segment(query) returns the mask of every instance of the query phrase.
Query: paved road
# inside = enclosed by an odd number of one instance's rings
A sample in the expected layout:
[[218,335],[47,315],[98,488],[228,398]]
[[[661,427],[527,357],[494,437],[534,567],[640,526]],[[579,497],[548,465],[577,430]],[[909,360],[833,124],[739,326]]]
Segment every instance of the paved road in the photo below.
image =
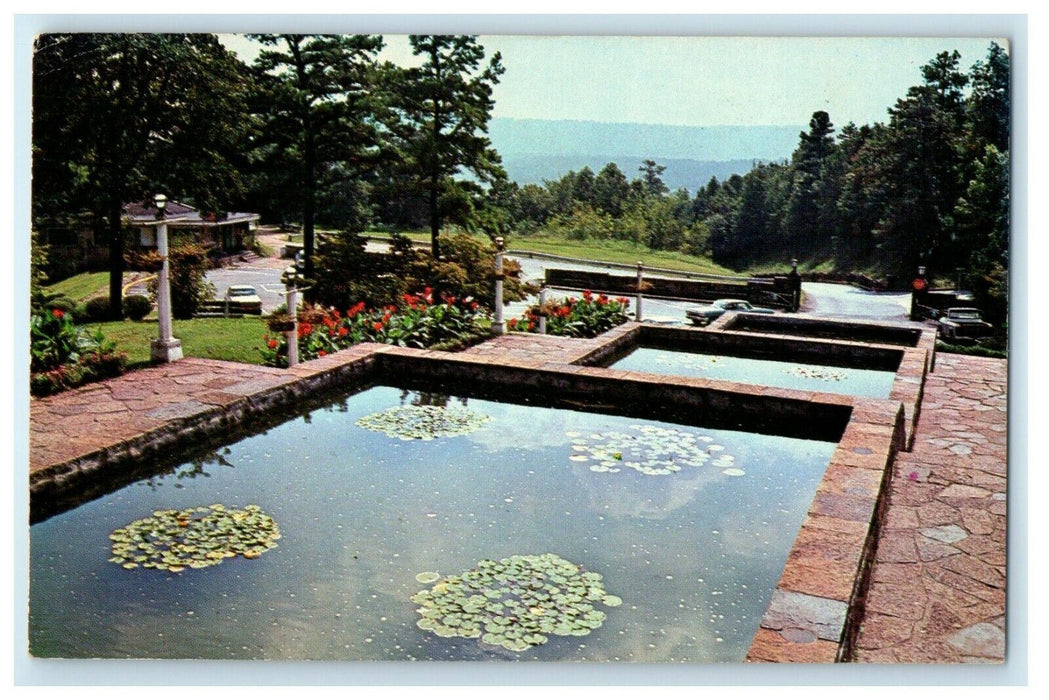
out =
[[900,293],[889,293],[869,292],[846,285],[809,282],[804,282],[803,287],[806,297],[805,312],[814,315],[829,317],[865,318],[898,321],[904,321],[908,319],[910,307],[910,294],[906,292]]
[[215,296],[218,300],[223,298],[228,287],[232,285],[250,285],[255,287],[262,302],[263,313],[268,313],[285,302],[285,285],[279,280],[285,266],[275,267],[263,264],[246,264],[235,267],[223,268],[208,271],[207,280],[216,287]]
[[[806,297],[806,306],[802,311],[813,316],[862,318],[895,321],[907,321],[910,299],[909,293],[884,293],[868,292],[845,285],[807,282],[803,286]],[[209,271],[206,278],[216,287],[216,298],[222,298],[229,286],[235,284],[247,284],[255,287],[263,303],[263,310],[267,313],[284,303],[284,286],[280,281],[281,272],[289,261],[276,259],[261,259],[250,263],[242,263],[236,266]],[[630,274],[629,270],[600,265],[518,257],[525,279],[541,280],[547,267],[610,272],[617,274]],[[701,306],[696,303],[649,299],[644,299],[643,316],[645,320],[669,323],[688,324],[685,310]],[[536,302],[536,297],[510,304],[504,309],[504,316],[507,320],[521,315],[527,307]],[[551,288],[549,294],[553,297],[579,296],[579,291]],[[369,250],[381,251],[388,247],[381,244],[368,243]],[[129,293],[142,293],[142,290],[132,289]],[[631,296],[631,311],[635,302]],[[661,272],[659,276],[672,276]]]

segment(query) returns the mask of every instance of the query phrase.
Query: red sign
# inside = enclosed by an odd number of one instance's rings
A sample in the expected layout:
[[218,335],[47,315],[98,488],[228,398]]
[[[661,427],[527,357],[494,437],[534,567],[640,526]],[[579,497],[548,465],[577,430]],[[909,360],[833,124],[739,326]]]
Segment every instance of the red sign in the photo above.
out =
[[922,278],[916,278],[912,284],[914,291],[921,291],[925,289],[928,283]]

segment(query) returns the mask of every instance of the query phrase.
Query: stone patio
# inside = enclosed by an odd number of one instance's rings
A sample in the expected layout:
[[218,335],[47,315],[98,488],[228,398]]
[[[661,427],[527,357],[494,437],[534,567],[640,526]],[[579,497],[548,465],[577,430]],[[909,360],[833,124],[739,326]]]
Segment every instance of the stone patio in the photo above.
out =
[[[1004,658],[1006,491],[1006,361],[939,354],[934,375],[929,373],[912,451],[897,453],[871,573],[866,606],[850,661],[898,663],[1001,662]],[[383,354],[438,359],[451,354],[363,345],[286,370],[190,358],[30,402],[30,481],[35,493],[82,470],[105,469],[107,462],[134,457],[144,435],[185,439],[188,430],[223,431],[228,415],[237,414],[246,425],[265,416],[269,406],[286,405],[318,388],[339,388]],[[841,627],[848,611],[837,600],[848,599],[848,580],[818,575],[827,567],[810,565],[839,545],[854,554],[862,539],[861,524],[839,508],[852,498],[876,500],[881,472],[859,448],[839,467],[856,467],[826,476],[825,513],[814,505],[783,576],[802,571],[808,587],[777,590],[751,652],[755,660],[822,661],[834,659],[834,632],[805,629],[790,617],[796,613]],[[546,369],[564,375],[630,374],[571,365],[631,339],[638,324],[627,324],[598,341],[509,334],[454,355],[458,362],[493,367]],[[651,383],[659,378],[641,375],[636,381]],[[877,413],[886,402],[869,402]],[[848,401],[863,413],[862,402]]]
[[879,539],[863,621],[856,641],[854,659],[861,662],[914,663],[1003,662],[1005,654],[1007,429],[1007,365],[1006,361],[939,353],[935,373],[928,375],[921,415],[912,452],[898,454],[890,487],[888,508]]

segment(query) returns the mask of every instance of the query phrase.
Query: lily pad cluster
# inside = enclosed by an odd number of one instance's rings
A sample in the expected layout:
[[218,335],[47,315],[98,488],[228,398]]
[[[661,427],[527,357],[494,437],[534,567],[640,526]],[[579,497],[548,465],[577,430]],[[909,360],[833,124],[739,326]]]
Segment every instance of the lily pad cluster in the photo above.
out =
[[654,356],[650,360],[653,364],[678,369],[687,369],[703,371],[714,367],[720,363],[724,364],[725,358],[714,355],[704,355],[682,352],[665,352]]
[[590,462],[590,471],[616,473],[626,467],[646,475],[659,476],[678,472],[686,468],[703,466],[709,462],[711,467],[732,468],[736,459],[732,455],[722,454],[724,447],[714,443],[712,437],[669,428],[647,425],[630,426],[630,432],[611,431],[604,433],[594,433],[585,438],[580,432],[565,432],[572,440],[570,461]]
[[463,435],[473,432],[489,420],[488,416],[463,408],[426,405],[406,405],[398,406],[362,417],[357,421],[357,425],[366,429],[382,432],[390,437],[405,440],[432,440],[436,438]]
[[410,600],[419,605],[417,626],[439,636],[478,639],[482,643],[517,652],[546,643],[550,635],[569,636],[585,636],[602,625],[607,615],[594,606],[599,603],[611,607],[619,606],[623,600],[606,592],[599,573],[584,570],[579,566],[554,554],[518,555],[499,560],[481,560],[474,569],[441,578],[431,587],[413,595]]
[[150,517],[135,521],[110,533],[113,554],[109,561],[130,570],[140,567],[180,572],[187,568],[199,569],[222,563],[225,559],[241,556],[252,560],[275,546],[280,536],[279,528],[273,519],[256,505],[248,505],[241,509],[229,509],[220,503],[209,506],[178,510],[158,510]]
[[804,378],[825,381],[840,381],[845,379],[849,376],[846,371],[834,368],[826,367],[805,367],[797,366],[787,370],[785,373]]

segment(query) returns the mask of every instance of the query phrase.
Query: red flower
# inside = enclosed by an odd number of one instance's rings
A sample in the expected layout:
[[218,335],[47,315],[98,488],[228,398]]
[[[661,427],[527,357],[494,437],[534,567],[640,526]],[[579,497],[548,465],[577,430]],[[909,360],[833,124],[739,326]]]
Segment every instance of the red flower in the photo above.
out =
[[348,334],[349,330],[344,326],[339,328],[338,333],[339,337],[342,337]]
[[378,332],[382,330],[383,328],[383,323],[381,322],[375,322],[373,325],[373,329]]
[[516,328],[518,320],[518,319],[514,318],[509,321],[508,326],[511,330],[517,329]]
[[410,307],[414,307],[416,301],[416,297],[406,292],[403,296],[405,303]]
[[474,301],[470,303],[470,309],[473,311],[477,310],[479,306],[478,302]]
[[278,345],[278,341],[275,339],[270,339],[268,343],[268,347],[271,349],[276,349]]
[[592,297],[592,292],[589,290],[584,290],[583,293],[583,298],[589,301]]
[[62,319],[65,315],[65,311],[57,308],[52,311],[54,318],[58,319]]
[[629,299],[625,297],[617,297],[616,300],[619,304],[626,306],[630,305],[629,304]]
[[325,356],[328,354],[327,352],[323,350],[319,350],[318,352],[318,356],[321,357]]

